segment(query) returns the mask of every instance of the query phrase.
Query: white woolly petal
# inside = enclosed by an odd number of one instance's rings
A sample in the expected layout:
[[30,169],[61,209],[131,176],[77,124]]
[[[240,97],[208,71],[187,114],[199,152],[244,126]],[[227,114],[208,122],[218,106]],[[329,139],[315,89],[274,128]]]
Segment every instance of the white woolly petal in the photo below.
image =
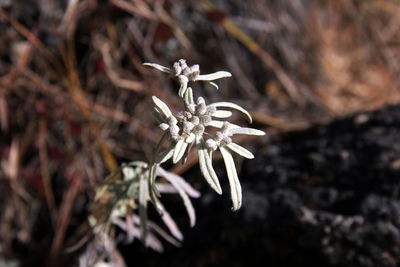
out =
[[144,66],[148,66],[156,69],[166,73],[173,74],[175,73],[171,70],[171,69],[155,63],[143,63]]
[[199,80],[206,81],[210,81],[219,79],[229,77],[233,76],[232,75],[232,74],[226,71],[219,71],[214,73],[203,75],[199,75],[196,80],[199,81]]
[[227,118],[231,116],[232,114],[232,112],[224,110],[216,110],[211,116],[218,118]]
[[239,145],[234,143],[231,143],[227,145],[228,148],[240,155],[244,157],[249,159],[253,159],[254,157],[254,156],[250,151],[243,147]]
[[210,126],[218,128],[222,128],[223,126],[223,121],[219,121],[213,120],[207,125]]
[[155,96],[153,96],[152,99],[155,104],[160,111],[164,114],[165,118],[168,118],[173,115],[172,114],[169,108],[165,103]]
[[183,139],[182,139],[178,141],[175,146],[173,156],[173,163],[176,164],[183,156],[185,152],[188,145]]
[[217,84],[213,82],[209,82],[209,84],[216,88],[218,91],[219,88]]
[[251,124],[252,120],[252,118],[248,111],[245,110],[245,109],[238,105],[230,102],[219,102],[211,104],[208,106],[214,106],[218,108],[219,107],[226,107],[238,110],[239,111],[246,115],[246,116]]
[[195,138],[195,134],[191,133],[188,137],[185,138],[185,142],[188,143],[188,144],[193,142]]
[[231,135],[236,134],[252,135],[261,136],[265,135],[265,131],[264,133],[263,131],[251,128],[245,128],[237,127],[239,128],[230,129],[229,132]]
[[224,160],[227,172],[229,182],[230,186],[231,195],[232,203],[233,205],[232,210],[237,210],[241,207],[242,197],[242,191],[240,183],[238,177],[235,164],[231,154],[230,153],[226,148],[220,146],[220,150]]

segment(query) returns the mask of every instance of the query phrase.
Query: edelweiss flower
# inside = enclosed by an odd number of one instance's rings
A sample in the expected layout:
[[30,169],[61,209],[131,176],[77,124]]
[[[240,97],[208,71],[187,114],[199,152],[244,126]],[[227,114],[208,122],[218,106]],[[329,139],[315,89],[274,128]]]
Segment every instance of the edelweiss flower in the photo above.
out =
[[228,77],[232,77],[231,73],[224,71],[220,71],[213,73],[204,75],[200,75],[200,69],[198,64],[189,67],[184,59],[181,59],[173,64],[173,69],[154,63],[145,63],[142,65],[148,66],[177,77],[180,84],[180,87],[178,95],[183,98],[188,87],[189,81],[208,81],[212,85],[218,89],[218,85],[210,81]]
[[[231,154],[232,151],[242,156],[250,159],[254,158],[253,154],[242,146],[232,142],[231,137],[236,134],[257,135],[264,135],[264,132],[256,129],[248,128],[244,128],[226,121],[215,120],[215,118],[228,118],[233,114],[229,111],[218,108],[233,108],[245,114],[249,121],[252,121],[250,114],[243,108],[233,103],[227,102],[217,102],[212,104],[206,105],[204,98],[199,96],[194,103],[192,88],[188,87],[184,94],[185,110],[174,116],[167,105],[157,97],[153,96],[153,101],[156,106],[154,110],[157,118],[161,122],[160,127],[174,142],[167,151],[165,151],[160,159],[163,162],[171,158],[174,164],[178,163],[181,160],[185,161],[187,155],[194,143],[196,144],[201,172],[209,184],[218,194],[222,194],[222,190],[218,178],[212,165],[212,152],[219,149],[224,159],[230,185],[233,210],[240,209],[242,196],[240,182],[239,182],[234,161]],[[220,129],[214,134],[209,131],[210,127]],[[209,137],[207,141],[204,140],[205,135]]]

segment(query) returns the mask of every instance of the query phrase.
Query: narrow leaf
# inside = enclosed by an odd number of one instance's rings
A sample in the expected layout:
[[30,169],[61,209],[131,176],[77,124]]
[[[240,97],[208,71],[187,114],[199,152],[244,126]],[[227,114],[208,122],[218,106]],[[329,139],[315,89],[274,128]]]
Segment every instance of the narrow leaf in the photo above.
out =
[[171,69],[155,63],[143,63],[144,66],[148,66],[154,68],[163,72],[168,73],[174,75],[174,73]]
[[156,224],[152,222],[148,222],[149,228],[150,228],[154,230],[156,232],[163,238],[170,243],[177,247],[180,247],[180,243],[177,241],[160,227]]
[[240,155],[244,157],[249,159],[253,159],[254,157],[254,156],[250,151],[243,147],[239,145],[234,143],[231,143],[227,145],[228,148]]
[[222,194],[222,190],[220,186],[218,178],[212,166],[211,158],[210,158],[207,150],[201,137],[197,137],[199,138],[196,138],[196,144],[198,152],[199,162],[200,168],[203,175],[206,180],[209,184],[218,194]]
[[231,73],[230,73],[226,71],[219,71],[214,73],[203,75],[198,75],[196,79],[196,81],[210,81],[223,78],[230,77],[232,76]]
[[217,128],[221,128],[223,127],[223,123],[225,122],[221,121],[212,120],[208,125],[209,126],[215,127]]
[[234,161],[231,154],[230,153],[226,148],[220,146],[220,150],[224,160],[227,172],[229,182],[230,186],[231,196],[233,205],[232,210],[237,210],[240,208],[242,200],[242,195],[241,186],[237,175],[236,168]]
[[165,103],[155,96],[153,96],[152,99],[155,104],[160,110],[164,115],[167,119],[168,118],[172,116],[172,114],[169,108]]
[[145,242],[148,233],[147,222],[147,209],[148,189],[148,184],[146,180],[146,175],[142,175],[140,176],[139,185],[139,214],[141,223],[140,226],[140,237],[143,242]]
[[182,157],[183,156],[188,145],[188,143],[186,143],[184,138],[182,138],[176,143],[173,154],[173,163],[176,164]]
[[[171,179],[174,179],[176,182],[180,184],[180,185],[190,197],[195,198],[196,198],[200,197],[200,193],[195,189],[187,182],[186,182],[184,178],[176,174],[169,172],[164,169],[160,167],[158,168],[164,171],[164,173],[162,174],[160,172],[160,175],[166,176],[170,176],[167,178]],[[176,190],[173,192],[176,193]]]
[[168,211],[166,211],[166,210],[161,202],[157,199],[157,209],[162,211],[161,216],[162,219],[165,224],[173,236],[177,239],[181,241],[183,240],[183,236],[181,232],[173,219],[170,215]]
[[145,244],[146,247],[149,247],[158,252],[161,253],[165,250],[164,249],[161,242],[155,235],[150,232],[147,237]]
[[226,107],[238,110],[239,111],[246,115],[246,116],[250,123],[252,122],[252,118],[250,114],[245,109],[238,105],[230,102],[217,102],[209,105],[209,106],[220,107]]
[[190,135],[185,138],[185,142],[188,144],[190,144],[194,141],[195,137],[195,134],[191,133]]
[[167,172],[161,168],[159,168],[159,174],[166,178],[176,189],[178,193],[182,199],[190,220],[190,224],[192,228],[195,225],[196,217],[194,209],[189,197],[185,191],[181,186],[176,180],[174,176],[168,174],[171,174]]
[[240,128],[236,128],[230,129],[230,133],[233,134],[237,134],[252,135],[261,136],[265,135],[265,132],[262,131],[257,129],[249,128],[244,128],[238,127]]
[[216,88],[218,91],[219,88],[217,84],[213,82],[209,82],[209,84]]
[[152,203],[159,213],[163,212],[157,208],[157,196],[161,196],[160,195],[155,186],[155,184],[156,172],[159,165],[155,163],[153,163],[148,173],[149,178],[148,179],[148,183],[149,193],[150,199]]
[[183,98],[188,87],[187,86],[189,81],[187,77],[185,76],[179,76],[182,77],[179,81],[180,83],[180,88],[178,92],[179,97]]
[[185,94],[185,103],[187,106],[191,104],[194,104],[193,91],[191,87],[188,87]]
[[155,106],[152,111],[152,112],[153,117],[158,121],[156,122],[161,123],[165,122],[165,120],[162,116],[161,114]]
[[224,110],[219,110],[215,111],[211,116],[213,117],[220,118],[227,118],[231,116],[232,114],[232,112]]
[[167,150],[155,156],[155,160],[154,158],[155,163],[160,164],[164,163],[172,157],[174,153],[174,147],[172,144]]

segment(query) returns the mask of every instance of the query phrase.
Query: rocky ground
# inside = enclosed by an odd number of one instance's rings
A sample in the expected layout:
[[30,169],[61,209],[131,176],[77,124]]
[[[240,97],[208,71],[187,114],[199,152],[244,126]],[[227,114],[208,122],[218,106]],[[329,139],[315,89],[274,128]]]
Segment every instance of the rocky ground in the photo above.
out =
[[127,257],[127,263],[132,263],[139,259],[148,266],[259,266],[260,262],[267,266],[398,266],[400,262],[400,205],[399,196],[400,140],[399,136],[400,116],[400,106],[390,106],[377,111],[366,113],[359,113],[333,122],[327,125],[313,127],[306,131],[292,132],[271,141],[269,145],[259,150],[254,160],[245,162],[240,176],[244,190],[244,205],[239,213],[233,213],[228,210],[229,202],[224,202],[212,193],[206,193],[204,200],[196,205],[199,218],[198,226],[188,231],[182,248],[169,248],[163,255],[136,247],[123,247],[122,251]]

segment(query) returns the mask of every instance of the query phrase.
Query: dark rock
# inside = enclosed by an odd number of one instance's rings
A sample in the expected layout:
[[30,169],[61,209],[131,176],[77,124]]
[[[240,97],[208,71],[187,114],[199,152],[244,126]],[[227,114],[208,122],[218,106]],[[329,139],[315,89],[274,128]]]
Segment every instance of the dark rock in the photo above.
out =
[[[164,254],[159,254],[135,248],[137,252],[131,258],[127,256],[127,262],[143,261],[148,266],[259,266],[322,266],[400,266],[400,204],[399,200],[400,116],[400,106],[390,106],[378,111],[355,115],[335,121],[325,126],[318,126],[303,132],[290,133],[271,141],[270,145],[259,152],[254,160],[245,162],[240,176],[244,190],[244,206],[238,213],[230,213],[227,201],[211,196],[210,201],[197,204],[198,224],[194,229],[186,230],[186,240],[181,248],[177,249],[168,247]],[[226,184],[224,198],[228,196]],[[227,181],[222,176],[220,181]]]

